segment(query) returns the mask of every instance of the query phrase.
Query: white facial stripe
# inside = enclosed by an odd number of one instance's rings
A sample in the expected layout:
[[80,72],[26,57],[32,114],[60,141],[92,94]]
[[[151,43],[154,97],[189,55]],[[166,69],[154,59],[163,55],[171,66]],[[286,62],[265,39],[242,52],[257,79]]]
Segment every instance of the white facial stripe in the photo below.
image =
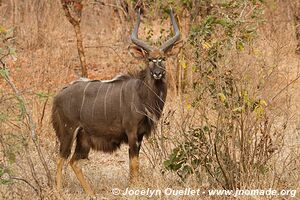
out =
[[152,62],[157,63],[157,62],[160,63],[164,60],[161,59],[155,59],[151,60]]

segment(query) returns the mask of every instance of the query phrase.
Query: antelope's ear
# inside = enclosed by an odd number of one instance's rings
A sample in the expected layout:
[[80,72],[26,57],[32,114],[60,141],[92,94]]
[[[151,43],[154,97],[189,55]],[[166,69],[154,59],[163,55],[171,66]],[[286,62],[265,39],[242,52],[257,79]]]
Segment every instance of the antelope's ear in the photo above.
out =
[[140,59],[144,59],[146,57],[147,53],[145,50],[140,47],[133,45],[132,45],[128,47],[129,53],[135,58]]
[[178,54],[182,48],[183,46],[183,42],[184,41],[180,40],[178,41],[171,47],[165,51],[165,54],[168,56],[174,56],[178,55]]

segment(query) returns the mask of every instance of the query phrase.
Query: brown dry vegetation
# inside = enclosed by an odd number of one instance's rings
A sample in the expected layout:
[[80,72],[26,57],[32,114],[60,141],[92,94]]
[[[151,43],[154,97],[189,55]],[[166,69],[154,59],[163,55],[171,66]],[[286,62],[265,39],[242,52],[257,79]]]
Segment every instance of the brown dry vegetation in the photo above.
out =
[[[196,62],[192,50],[187,41],[190,28],[189,12],[180,10],[178,15],[184,46],[178,57],[169,59],[168,64],[169,92],[163,116],[159,123],[155,135],[143,143],[140,161],[141,165],[141,175],[140,188],[179,188],[220,189],[224,186],[246,188],[258,188],[293,189],[298,191],[296,198],[300,198],[300,116],[300,56],[295,54],[296,44],[295,30],[293,18],[293,1],[267,1],[262,18],[265,23],[259,23],[255,39],[240,52],[235,49],[227,50],[223,59],[219,62],[218,71],[210,77],[202,77],[191,68],[198,63],[206,70],[207,64],[201,61]],[[61,88],[80,76],[80,67],[76,44],[76,38],[72,27],[65,17],[59,1],[33,0],[24,1],[14,0],[0,0],[0,26],[7,28],[14,27],[15,46],[17,53],[17,61],[10,57],[5,60],[12,81],[26,101],[26,111],[32,116],[37,140],[30,132],[28,116],[20,116],[20,103],[15,97],[15,93],[5,79],[1,78],[0,87],[0,170],[0,199],[85,199],[86,196],[69,166],[64,167],[64,190],[61,196],[53,188],[58,146],[50,121],[52,98]],[[129,36],[134,20],[133,1],[129,1],[129,11],[124,13],[119,1],[108,0],[102,5],[100,1],[86,0],[82,14],[81,27],[89,76],[90,79],[109,79],[120,73],[130,72],[139,69],[142,64],[130,57],[127,50],[130,43]],[[139,199],[143,197],[114,196],[111,192],[112,188],[119,188],[124,191],[128,184],[128,146],[122,146],[120,150],[110,155],[99,152],[91,152],[89,161],[82,161],[82,166],[99,199]],[[241,118],[246,125],[242,127],[255,135],[246,135],[249,140],[262,141],[264,136],[269,137],[261,145],[240,147],[234,137],[239,137],[240,131],[227,130],[228,126],[240,127],[234,122],[223,120],[233,107],[223,106],[229,98],[233,102],[234,96],[219,95],[217,100],[206,94],[198,101],[199,92],[204,90],[192,88],[195,83],[206,86],[212,80],[221,84],[223,75],[229,74],[237,85],[233,88],[234,94],[245,94],[241,91],[247,90],[250,97],[262,104],[258,112],[240,111],[246,115]],[[174,149],[182,144],[195,144],[188,135],[194,128],[218,125],[218,130],[207,133],[214,142],[199,139],[199,145],[194,153],[211,164],[211,177],[203,164],[190,167],[193,172],[184,181],[177,175],[186,171],[174,171],[165,169],[165,162]],[[145,4],[151,8],[141,26],[140,34],[143,39],[153,34],[150,41],[159,41],[161,28],[169,29],[169,22],[167,18],[161,22],[161,18],[166,16],[159,12],[160,1],[154,1],[151,5]],[[260,149],[261,156],[255,157],[255,162],[245,162],[246,166],[239,166],[241,155]],[[53,180],[49,181],[34,142],[37,142]],[[214,143],[220,151],[221,162],[208,155]],[[217,170],[221,165],[231,181],[226,182]],[[254,163],[265,162],[267,167],[258,171]],[[275,199],[271,197],[246,197],[239,197],[239,199]],[[245,170],[238,180],[234,176],[236,170]],[[224,199],[228,197],[211,197],[204,195],[200,199]],[[219,131],[226,136],[217,143]],[[153,199],[174,199],[175,196],[168,197],[164,196]],[[232,165],[227,163],[226,156],[231,158]],[[219,106],[216,111],[207,105]],[[187,153],[187,164],[192,157]],[[277,199],[290,199],[288,195]],[[200,56],[207,56],[203,49]],[[199,199],[199,197],[184,197],[190,199]],[[201,15],[194,20],[203,20]],[[192,105],[197,98],[197,106]],[[163,37],[167,37],[166,31]]]

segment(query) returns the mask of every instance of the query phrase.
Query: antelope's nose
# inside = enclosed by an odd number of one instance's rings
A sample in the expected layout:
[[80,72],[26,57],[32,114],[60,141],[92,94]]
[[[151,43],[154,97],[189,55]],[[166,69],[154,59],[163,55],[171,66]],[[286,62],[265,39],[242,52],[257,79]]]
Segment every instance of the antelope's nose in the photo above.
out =
[[163,75],[162,72],[157,71],[153,73],[153,78],[157,80],[161,79]]

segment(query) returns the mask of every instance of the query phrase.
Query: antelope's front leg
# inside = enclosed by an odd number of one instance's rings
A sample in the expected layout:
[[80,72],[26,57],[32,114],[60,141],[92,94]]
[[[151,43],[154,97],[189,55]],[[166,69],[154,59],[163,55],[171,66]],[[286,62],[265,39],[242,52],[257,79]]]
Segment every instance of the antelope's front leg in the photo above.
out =
[[139,153],[141,142],[141,140],[138,140],[138,138],[134,136],[130,137],[129,138],[129,167],[130,173],[129,175],[130,179],[130,183],[134,183],[137,182],[138,178],[139,170]]
[[65,159],[61,157],[59,157],[57,163],[56,181],[56,185],[57,191],[59,191],[60,192],[62,188],[62,174],[63,166],[65,162]]

